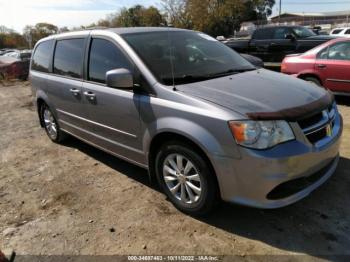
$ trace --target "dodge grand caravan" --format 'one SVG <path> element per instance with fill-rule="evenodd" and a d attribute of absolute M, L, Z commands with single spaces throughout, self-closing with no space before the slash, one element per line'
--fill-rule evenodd
<path fill-rule="evenodd" d="M 37 42 L 31 64 L 30 78 L 41 124 L 53 142 L 61 142 L 69 134 L 127 161 L 148 169 L 169 199 L 178 209 L 191 214 L 202 214 L 210 211 L 219 199 L 233 203 L 262 208 L 276 208 L 288 205 L 306 196 L 327 180 L 335 171 L 339 158 L 339 146 L 342 129 L 342 118 L 331 94 L 313 84 L 271 71 L 256 68 L 230 48 L 203 33 L 186 30 L 167 28 L 118 28 L 67 33 L 48 37 Z"/>

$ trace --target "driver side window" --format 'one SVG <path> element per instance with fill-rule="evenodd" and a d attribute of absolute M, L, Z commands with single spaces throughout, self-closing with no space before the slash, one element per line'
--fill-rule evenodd
<path fill-rule="evenodd" d="M 107 40 L 98 38 L 94 38 L 91 43 L 89 57 L 88 76 L 88 80 L 95 82 L 102 83 L 104 84 L 106 81 L 105 77 L 107 72 L 111 70 L 120 68 L 124 68 L 128 69 L 132 71 L 132 67 L 129 61 L 122 52 L 116 45 L 111 42 Z"/>

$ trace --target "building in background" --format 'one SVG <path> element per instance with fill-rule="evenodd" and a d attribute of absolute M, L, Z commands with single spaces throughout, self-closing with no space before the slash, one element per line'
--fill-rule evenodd
<path fill-rule="evenodd" d="M 325 12 L 313 12 L 291 13 L 287 12 L 280 15 L 274 16 L 270 18 L 271 23 L 277 23 L 298 24 L 307 26 L 320 25 L 327 25 L 348 26 L 350 23 L 350 10 L 345 11 Z"/>

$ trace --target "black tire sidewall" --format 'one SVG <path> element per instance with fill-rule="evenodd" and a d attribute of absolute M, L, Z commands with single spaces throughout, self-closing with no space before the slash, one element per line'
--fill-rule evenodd
<path fill-rule="evenodd" d="M 64 135 L 60 129 L 58 122 L 56 118 L 52 112 L 52 111 L 49 107 L 49 106 L 44 103 L 43 103 L 40 108 L 40 114 L 41 120 L 43 124 L 43 126 L 47 135 L 50 139 L 52 141 L 56 143 L 60 143 L 64 139 Z M 44 113 L 45 109 L 49 110 L 51 113 L 56 123 L 57 131 L 57 135 L 55 139 L 52 138 L 49 133 L 44 122 Z"/>
<path fill-rule="evenodd" d="M 202 215 L 209 212 L 214 206 L 216 202 L 217 192 L 217 185 L 210 168 L 204 159 L 199 154 L 189 148 L 191 147 L 182 143 L 174 142 L 170 142 L 163 145 L 158 152 L 156 156 L 155 163 L 155 167 L 156 175 L 158 182 L 160 186 L 163 191 L 174 205 L 180 210 L 186 213 L 194 215 Z M 169 190 L 164 180 L 163 175 L 163 164 L 167 156 L 175 153 L 180 154 L 184 156 L 190 160 L 195 166 L 197 170 L 200 174 L 201 184 L 201 188 L 202 192 L 199 201 L 195 205 L 191 204 L 187 204 L 182 202 L 175 197 Z"/>
<path fill-rule="evenodd" d="M 314 77 L 305 77 L 305 79 L 304 80 L 309 82 L 313 82 L 315 84 L 320 87 L 323 87 L 318 79 Z"/>

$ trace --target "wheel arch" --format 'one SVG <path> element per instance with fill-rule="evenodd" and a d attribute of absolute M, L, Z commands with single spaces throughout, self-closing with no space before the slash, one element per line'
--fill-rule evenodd
<path fill-rule="evenodd" d="M 177 133 L 172 131 L 165 131 L 160 133 L 159 133 L 152 138 L 149 148 L 148 155 L 148 163 L 150 175 L 154 178 L 155 174 L 155 157 L 158 150 L 163 144 L 169 141 L 177 141 L 184 144 L 188 145 L 193 148 L 194 148 L 195 152 L 199 154 L 205 161 L 209 166 L 211 172 L 214 176 L 216 183 L 219 195 L 220 195 L 220 188 L 218 180 L 214 166 L 212 162 L 206 153 L 204 149 L 190 138 L 182 134 Z"/>
<path fill-rule="evenodd" d="M 324 83 L 323 83 L 321 79 L 317 74 L 310 72 L 303 72 L 305 73 L 301 73 L 298 75 L 298 79 L 299 78 L 304 80 L 306 77 L 312 77 L 317 79 L 321 84 L 323 86 Z"/>

